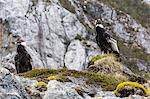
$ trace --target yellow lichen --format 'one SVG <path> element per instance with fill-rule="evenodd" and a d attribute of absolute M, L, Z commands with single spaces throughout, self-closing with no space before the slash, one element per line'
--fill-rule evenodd
<path fill-rule="evenodd" d="M 38 82 L 35 86 L 36 87 L 43 86 L 41 85 L 46 86 L 48 85 L 48 84 L 42 81 Z"/>
<path fill-rule="evenodd" d="M 147 89 L 142 85 L 136 82 L 124 82 L 119 84 L 114 92 L 116 94 L 118 94 L 118 90 L 124 87 L 125 86 L 132 86 L 133 87 L 142 89 L 146 95 L 150 95 L 150 91 Z"/>
<path fill-rule="evenodd" d="M 51 80 L 56 80 L 59 79 L 55 76 L 49 76 L 48 79 Z"/>

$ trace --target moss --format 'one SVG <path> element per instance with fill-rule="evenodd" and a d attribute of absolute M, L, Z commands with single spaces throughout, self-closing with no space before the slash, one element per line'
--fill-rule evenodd
<path fill-rule="evenodd" d="M 112 56 L 114 55 L 111 56 L 112 55 L 101 58 L 103 57 L 100 57 L 100 59 L 96 60 L 92 66 L 91 64 L 88 68 L 88 70 L 96 73 L 102 73 L 107 74 L 114 73 L 115 75 L 116 71 L 118 73 L 123 73 L 123 64 L 121 64 L 121 63 L 117 61 L 116 57 Z"/>
<path fill-rule="evenodd" d="M 49 75 L 48 80 L 57 80 L 59 78 L 55 76 L 50 76 Z"/>
<path fill-rule="evenodd" d="M 59 73 L 63 72 L 67 69 L 59 69 L 57 70 L 53 69 L 55 70 L 51 69 L 33 69 L 33 70 L 25 73 L 21 73 L 18 75 L 30 78 L 43 78 L 41 77 L 46 78 L 50 76 L 55 75 Z"/>
<path fill-rule="evenodd" d="M 109 56 L 113 56 L 113 54 L 102 54 L 104 55 L 99 55 L 95 56 L 91 59 L 90 64 L 92 64 L 96 61 Z"/>
<path fill-rule="evenodd" d="M 43 86 L 47 86 L 47 83 L 41 81 L 39 82 L 34 86 L 36 87 Z"/>
<path fill-rule="evenodd" d="M 46 78 L 50 76 L 51 75 L 57 76 L 58 78 L 58 80 L 63 81 L 70 81 L 67 78 L 67 76 L 69 76 L 77 78 L 87 78 L 88 80 L 87 79 L 87 84 L 96 84 L 100 85 L 103 89 L 104 90 L 114 90 L 118 84 L 122 82 L 128 80 L 125 78 L 115 77 L 115 75 L 99 74 L 91 72 L 81 71 L 70 70 L 64 69 L 60 69 L 56 70 L 52 69 L 34 69 L 36 70 L 28 71 L 30 72 L 20 74 L 20 76 L 28 77 L 36 79 L 39 78 L 41 78 L 41 76 L 44 78 Z"/>
<path fill-rule="evenodd" d="M 129 85 L 130 86 L 141 89 L 142 90 L 143 90 L 146 95 L 150 95 L 150 91 L 149 91 L 142 85 L 138 83 L 134 82 L 124 82 L 119 84 L 114 92 L 117 96 L 118 92 L 118 90 L 124 87 L 125 86 Z"/>
<path fill-rule="evenodd" d="M 71 2 L 68 0 L 59 0 L 60 3 L 63 7 L 64 8 L 73 13 L 76 13 L 74 6 L 72 6 Z"/>
<path fill-rule="evenodd" d="M 87 83 L 88 84 L 96 84 L 100 85 L 103 89 L 104 90 L 114 90 L 116 87 L 118 83 L 119 85 L 119 83 L 127 80 L 126 77 L 122 78 L 118 77 L 119 78 L 115 77 L 115 75 L 110 74 L 106 75 L 108 74 L 100 74 L 99 72 L 99 74 L 91 72 L 84 72 L 80 71 L 68 70 L 67 73 L 63 74 L 66 76 L 72 76 L 78 78 L 85 77 L 83 78 L 88 78 Z"/>

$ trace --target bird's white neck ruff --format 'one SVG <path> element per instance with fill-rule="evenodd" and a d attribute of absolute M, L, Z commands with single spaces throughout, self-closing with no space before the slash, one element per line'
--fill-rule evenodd
<path fill-rule="evenodd" d="M 27 45 L 26 42 L 21 42 L 21 45 L 26 46 Z"/>
<path fill-rule="evenodd" d="M 105 27 L 101 24 L 97 24 L 96 27 L 104 28 Z"/>

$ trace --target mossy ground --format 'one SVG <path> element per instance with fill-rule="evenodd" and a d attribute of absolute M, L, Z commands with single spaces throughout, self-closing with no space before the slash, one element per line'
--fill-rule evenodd
<path fill-rule="evenodd" d="M 95 73 L 86 71 L 77 71 L 73 70 L 61 69 L 53 70 L 55 69 L 34 69 L 34 70 L 24 73 L 18 74 L 21 76 L 30 78 L 34 79 L 41 78 L 41 77 L 44 78 L 48 78 L 48 77 L 53 75 L 59 77 L 57 78 L 62 78 L 59 80 L 63 80 L 63 79 L 67 81 L 68 81 L 67 78 L 67 76 L 69 76 L 77 78 L 86 78 L 88 79 L 86 83 L 89 84 L 93 84 L 100 85 L 103 89 L 104 90 L 114 90 L 118 84 L 127 80 L 126 78 L 122 77 L 116 77 L 115 75 L 107 74 L 109 75 L 99 74 Z"/>
<path fill-rule="evenodd" d="M 98 55 L 92 58 L 91 62 L 94 63 L 88 67 L 88 70 L 96 73 L 110 74 L 110 73 L 114 74 L 118 73 L 123 74 L 123 66 L 124 68 L 123 64 L 121 64 L 118 60 L 117 62 L 117 58 L 112 54 L 105 54 L 101 55 Z"/>

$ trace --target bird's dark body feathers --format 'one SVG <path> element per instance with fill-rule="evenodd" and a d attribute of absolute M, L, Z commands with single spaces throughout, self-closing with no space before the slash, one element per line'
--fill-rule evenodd
<path fill-rule="evenodd" d="M 21 73 L 26 72 L 30 70 L 32 70 L 31 59 L 31 57 L 27 52 L 24 47 L 25 46 L 19 45 L 17 47 L 17 55 L 15 57 L 15 64 L 17 72 L 17 73 Z"/>
<path fill-rule="evenodd" d="M 114 40 L 110 34 L 106 33 L 102 25 L 97 25 L 96 28 L 96 35 L 97 33 L 96 37 L 96 41 L 102 52 L 107 53 L 113 53 L 118 56 L 120 55 L 119 52 L 117 45 L 116 47 L 117 43 L 116 40 Z"/>

